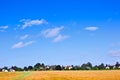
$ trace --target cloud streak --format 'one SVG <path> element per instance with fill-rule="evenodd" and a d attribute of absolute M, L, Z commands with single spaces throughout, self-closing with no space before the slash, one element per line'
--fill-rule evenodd
<path fill-rule="evenodd" d="M 25 35 L 20 37 L 21 40 L 23 40 L 29 37 L 28 33 L 27 35 L 26 33 Z"/>
<path fill-rule="evenodd" d="M 0 32 L 3 32 L 10 27 L 7 26 L 0 26 Z"/>
<path fill-rule="evenodd" d="M 53 42 L 59 42 L 63 40 L 68 38 L 70 36 L 62 35 L 61 36 L 61 32 L 64 28 L 64 26 L 60 26 L 62 27 L 58 27 L 45 30 L 40 33 L 46 38 L 52 38 L 53 40 Z"/>
<path fill-rule="evenodd" d="M 28 46 L 34 43 L 34 41 L 29 41 L 25 43 L 21 42 L 19 42 L 13 45 L 12 47 L 13 49 L 20 48 L 27 46 Z"/>
<path fill-rule="evenodd" d="M 63 35 L 58 35 L 58 36 L 54 38 L 53 42 L 59 42 L 65 39 L 69 38 L 69 36 Z"/>
<path fill-rule="evenodd" d="M 109 52 L 110 55 L 116 57 L 120 57 L 120 50 L 113 50 Z"/>
<path fill-rule="evenodd" d="M 0 26 L 0 29 L 7 29 L 9 27 L 7 26 Z"/>
<path fill-rule="evenodd" d="M 19 21 L 25 23 L 22 25 L 22 29 L 24 29 L 28 27 L 41 25 L 43 24 L 47 24 L 48 22 L 46 20 L 42 19 L 40 20 L 38 19 L 34 20 L 24 19 Z"/>
<path fill-rule="evenodd" d="M 99 29 L 98 27 L 86 27 L 85 30 L 90 31 L 95 31 Z"/>
<path fill-rule="evenodd" d="M 60 31 L 63 30 L 64 26 L 60 26 L 62 27 L 58 27 L 49 29 L 42 31 L 42 33 L 41 33 L 44 37 L 49 38 L 54 37 L 60 34 Z"/>

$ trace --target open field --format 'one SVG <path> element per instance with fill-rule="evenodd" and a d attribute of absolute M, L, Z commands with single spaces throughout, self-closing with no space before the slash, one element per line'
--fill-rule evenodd
<path fill-rule="evenodd" d="M 102 70 L 104 71 L 44 71 L 28 72 L 11 72 L 5 73 L 1 72 L 0 75 L 0 80 L 120 80 L 120 70 L 107 70 L 109 71 Z"/>
<path fill-rule="evenodd" d="M 22 80 L 26 77 L 30 75 L 32 72 L 0 72 L 0 80 Z"/>

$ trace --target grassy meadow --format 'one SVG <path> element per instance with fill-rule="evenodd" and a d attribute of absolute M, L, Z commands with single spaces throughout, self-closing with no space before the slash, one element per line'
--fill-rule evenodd
<path fill-rule="evenodd" d="M 0 80 L 120 80 L 120 70 L 103 70 L 99 71 L 39 71 L 33 72 L 35 71 L 27 72 L 6 72 L 8 73 L 4 72 L 0 72 Z"/>

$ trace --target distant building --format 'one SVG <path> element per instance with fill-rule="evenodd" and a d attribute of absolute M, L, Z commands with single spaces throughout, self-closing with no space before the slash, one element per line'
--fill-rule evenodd
<path fill-rule="evenodd" d="M 120 66 L 117 68 L 120 69 Z"/>
<path fill-rule="evenodd" d="M 8 70 L 6 69 L 2 69 L 2 72 L 8 72 Z"/>
<path fill-rule="evenodd" d="M 40 70 L 44 70 L 44 68 L 42 67 L 40 67 Z"/>
<path fill-rule="evenodd" d="M 87 66 L 86 65 L 85 69 L 90 70 L 91 70 L 91 67 Z"/>
<path fill-rule="evenodd" d="M 48 70 L 50 69 L 50 66 L 46 65 L 48 66 L 45 66 L 45 69 Z"/>
<path fill-rule="evenodd" d="M 105 69 L 110 69 L 110 67 L 108 66 L 106 66 Z"/>
<path fill-rule="evenodd" d="M 64 69 L 69 70 L 70 70 L 74 67 L 70 66 L 64 66 Z"/>
<path fill-rule="evenodd" d="M 113 69 L 117 68 L 115 67 L 117 66 L 113 66 Z"/>
<path fill-rule="evenodd" d="M 8 70 L 11 72 L 15 72 L 15 70 L 13 69 Z"/>
<path fill-rule="evenodd" d="M 69 66 L 68 69 L 70 70 L 74 67 L 71 66 Z"/>

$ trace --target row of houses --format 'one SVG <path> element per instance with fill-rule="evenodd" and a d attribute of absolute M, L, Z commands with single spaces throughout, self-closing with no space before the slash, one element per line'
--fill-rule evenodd
<path fill-rule="evenodd" d="M 61 70 L 78 70 L 83 69 L 79 66 L 75 66 L 72 65 L 68 66 L 60 66 L 61 68 Z M 40 66 L 38 70 L 56 70 L 56 65 L 51 65 L 53 66 L 46 65 L 48 66 L 41 67 Z M 111 69 L 120 69 L 120 64 L 119 66 L 111 65 L 107 65 L 102 68 L 108 70 Z M 14 68 L 6 69 L 4 68 L 0 70 L 0 71 L 5 72 L 15 72 L 17 70 L 12 69 Z M 87 70 L 89 70 L 94 69 L 88 66 L 85 66 L 86 71 Z M 28 70 L 22 69 L 24 70 L 21 71 L 30 71 Z"/>
<path fill-rule="evenodd" d="M 81 67 L 80 66 L 73 66 L 73 65 L 70 65 L 70 66 L 61 66 L 62 70 L 73 70 L 73 69 L 76 69 L 76 70 Z M 45 67 L 41 67 L 39 68 L 40 70 L 55 70 L 56 65 L 52 65 L 52 66 L 45 66 Z M 106 65 L 106 66 L 104 66 L 104 69 L 120 69 L 120 66 L 117 67 L 115 65 Z M 91 67 L 88 66 L 85 66 L 85 69 L 90 70 L 92 69 Z M 76 68 L 77 68 L 77 69 Z"/>
<path fill-rule="evenodd" d="M 15 72 L 15 70 L 13 69 L 2 69 L 2 72 Z"/>
<path fill-rule="evenodd" d="M 103 68 L 105 69 L 120 69 L 120 66 L 117 66 L 117 67 L 114 65 L 108 65 Z M 61 66 L 64 67 L 65 70 L 71 70 L 76 66 Z M 86 69 L 89 69 L 87 70 L 93 69 L 91 67 L 87 66 L 86 65 Z M 79 65 L 78 67 L 80 67 Z"/>
<path fill-rule="evenodd" d="M 108 65 L 104 68 L 107 69 L 117 69 L 115 68 L 120 69 L 120 66 L 116 67 L 115 65 L 111 66 L 112 65 Z"/>

